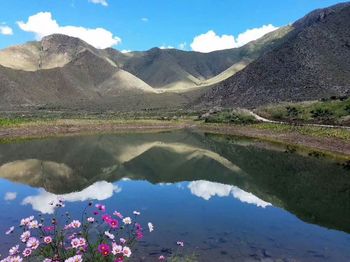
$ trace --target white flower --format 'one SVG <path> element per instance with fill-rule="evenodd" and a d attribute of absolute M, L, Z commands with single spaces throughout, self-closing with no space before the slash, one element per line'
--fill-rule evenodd
<path fill-rule="evenodd" d="M 14 226 L 13 226 L 9 228 L 10 229 L 6 231 L 6 235 L 8 235 L 14 232 Z"/>
<path fill-rule="evenodd" d="M 137 211 L 133 211 L 133 214 L 139 216 L 141 213 Z"/>
<path fill-rule="evenodd" d="M 16 257 L 12 257 L 8 260 L 11 262 L 21 262 L 24 260 L 19 256 L 14 256 Z"/>
<path fill-rule="evenodd" d="M 21 220 L 20 225 L 23 226 L 27 226 L 30 222 L 34 220 L 34 216 L 32 216 L 22 219 Z"/>
<path fill-rule="evenodd" d="M 78 220 L 73 220 L 70 225 L 71 225 L 72 228 L 79 228 L 81 226 L 81 222 Z"/>
<path fill-rule="evenodd" d="M 22 254 L 23 254 L 24 257 L 27 257 L 31 255 L 32 254 L 32 250 L 29 248 L 25 248 Z"/>
<path fill-rule="evenodd" d="M 48 258 L 46 258 L 42 261 L 45 262 L 52 262 L 52 260 Z"/>
<path fill-rule="evenodd" d="M 121 244 L 125 244 L 126 242 L 127 241 L 123 238 L 120 238 L 120 242 Z"/>
<path fill-rule="evenodd" d="M 17 245 L 13 247 L 9 250 L 9 255 L 13 256 L 19 253 L 19 245 Z"/>
<path fill-rule="evenodd" d="M 33 250 L 37 249 L 39 246 L 39 241 L 34 237 L 30 237 L 28 240 L 26 245 L 27 247 L 32 249 Z"/>
<path fill-rule="evenodd" d="M 33 220 L 28 223 L 28 228 L 31 229 L 38 228 L 39 226 L 38 221 L 37 220 Z"/>
<path fill-rule="evenodd" d="M 112 251 L 113 255 L 118 255 L 116 254 L 122 253 L 123 249 L 124 248 L 120 245 L 115 244 L 117 243 L 113 243 L 112 246 Z"/>
<path fill-rule="evenodd" d="M 90 223 L 92 223 L 96 220 L 92 217 L 88 217 L 90 218 L 87 218 L 87 221 Z"/>
<path fill-rule="evenodd" d="M 131 224 L 132 222 L 131 218 L 129 217 L 127 217 L 123 219 L 123 223 L 126 224 Z"/>
<path fill-rule="evenodd" d="M 75 255 L 77 256 L 71 257 L 65 260 L 65 262 L 82 262 L 83 260 L 81 255 Z"/>
<path fill-rule="evenodd" d="M 114 240 L 115 236 L 109 232 L 107 231 L 105 231 L 105 234 L 109 239 Z"/>
<path fill-rule="evenodd" d="M 130 257 L 132 253 L 130 248 L 126 246 L 124 246 L 122 251 L 124 256 L 128 257 L 129 258 Z"/>
<path fill-rule="evenodd" d="M 25 231 L 25 232 L 21 234 L 20 239 L 23 243 L 27 242 L 31 235 L 30 231 Z"/>
<path fill-rule="evenodd" d="M 152 223 L 150 221 L 148 224 L 149 232 L 153 232 L 154 231 L 154 227 Z"/>

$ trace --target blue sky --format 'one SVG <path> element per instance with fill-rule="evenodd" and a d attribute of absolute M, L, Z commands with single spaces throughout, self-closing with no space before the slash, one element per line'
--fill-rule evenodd
<path fill-rule="evenodd" d="M 206 50 L 207 46 L 203 46 L 203 41 L 215 49 L 233 46 L 233 37 L 237 40 L 237 36 L 248 29 L 259 28 L 269 24 L 271 28 L 283 26 L 300 18 L 314 9 L 332 5 L 343 1 L 327 0 L 0 0 L 0 28 L 10 27 L 14 31 L 12 35 L 0 33 L 0 48 L 40 38 L 46 31 L 47 22 L 37 19 L 40 27 L 34 23 L 28 24 L 28 18 L 42 12 L 51 13 L 51 20 L 55 20 L 60 28 L 66 26 L 83 27 L 87 29 L 104 28 L 105 32 L 94 37 L 94 31 L 90 32 L 89 37 L 97 38 L 109 45 L 118 44 L 113 46 L 120 50 L 146 50 L 153 47 L 170 46 L 187 50 L 195 49 L 190 46 L 196 36 L 206 34 L 198 39 L 197 51 Z M 22 30 L 17 21 L 23 21 Z M 64 28 L 65 32 L 75 28 Z M 222 34 L 227 36 L 224 41 Z M 217 42 L 210 44 L 216 38 Z M 113 33 L 109 37 L 107 32 Z M 82 30 L 81 34 L 88 33 Z M 107 7 L 103 2 L 108 3 Z M 101 4 L 91 2 L 101 2 Z"/>

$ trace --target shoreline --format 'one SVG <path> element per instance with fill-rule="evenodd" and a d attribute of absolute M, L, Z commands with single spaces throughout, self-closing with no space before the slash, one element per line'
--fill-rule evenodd
<path fill-rule="evenodd" d="M 245 126 L 225 124 L 208 124 L 186 120 L 176 121 L 144 120 L 78 120 L 71 119 L 67 120 L 44 121 L 23 123 L 19 125 L 0 127 L 0 143 L 9 142 L 18 140 L 35 139 L 66 136 L 121 133 L 131 133 L 156 132 L 188 129 L 208 133 L 245 137 L 273 143 L 277 143 L 320 152 L 342 157 L 341 158 L 350 160 L 350 140 L 333 137 L 320 137 L 302 134 L 294 131 L 284 131 L 278 130 L 257 128 L 260 126 Z"/>

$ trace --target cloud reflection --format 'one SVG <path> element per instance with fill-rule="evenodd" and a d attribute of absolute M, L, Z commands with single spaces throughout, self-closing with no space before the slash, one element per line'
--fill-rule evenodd
<path fill-rule="evenodd" d="M 241 189 L 235 186 L 227 185 L 206 181 L 195 181 L 190 183 L 189 183 L 188 187 L 193 195 L 200 197 L 206 200 L 210 200 L 213 196 L 223 197 L 227 197 L 231 195 L 235 198 L 239 200 L 244 203 L 253 204 L 259 207 L 264 208 L 273 204 L 266 202 L 252 194 Z"/>
<path fill-rule="evenodd" d="M 53 194 L 48 192 L 43 189 L 39 189 L 39 194 L 35 196 L 29 196 L 25 198 L 22 202 L 23 205 L 32 205 L 33 209 L 40 212 L 44 214 L 53 214 L 55 207 L 55 203 L 57 203 L 58 199 L 63 198 L 67 202 L 74 202 L 92 200 L 96 200 L 100 201 L 105 200 L 113 196 L 114 193 L 119 193 L 121 190 L 121 188 L 105 181 L 99 181 L 79 192 L 75 192 L 67 194 L 59 195 Z M 50 201 L 54 203 L 54 205 L 49 205 Z"/>

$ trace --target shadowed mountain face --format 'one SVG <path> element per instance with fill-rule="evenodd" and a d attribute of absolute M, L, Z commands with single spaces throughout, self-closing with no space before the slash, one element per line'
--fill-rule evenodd
<path fill-rule="evenodd" d="M 146 180 L 152 183 L 173 183 L 185 181 L 194 182 L 191 190 L 205 198 L 211 197 L 214 185 L 217 190 L 229 191 L 235 186 L 258 197 L 261 204 L 268 203 L 286 209 L 306 221 L 349 232 L 350 188 L 350 180 L 349 171 L 331 161 L 284 152 L 284 148 L 278 148 L 248 140 L 238 140 L 230 137 L 183 132 L 172 133 L 117 135 L 75 137 L 30 141 L 17 144 L 0 144 L 0 177 L 20 183 L 43 188 L 49 192 L 57 194 L 68 194 L 87 190 L 100 181 L 112 182 L 127 178 L 134 180 Z"/>
<path fill-rule="evenodd" d="M 325 9 L 315 11 L 293 24 L 294 30 L 285 36 L 286 41 L 278 47 L 266 53 L 239 73 L 220 83 L 206 93 L 200 100 L 205 104 L 219 104 L 225 106 L 232 106 L 253 107 L 265 104 L 283 101 L 297 101 L 312 100 L 337 95 L 350 95 L 350 2 Z"/>

